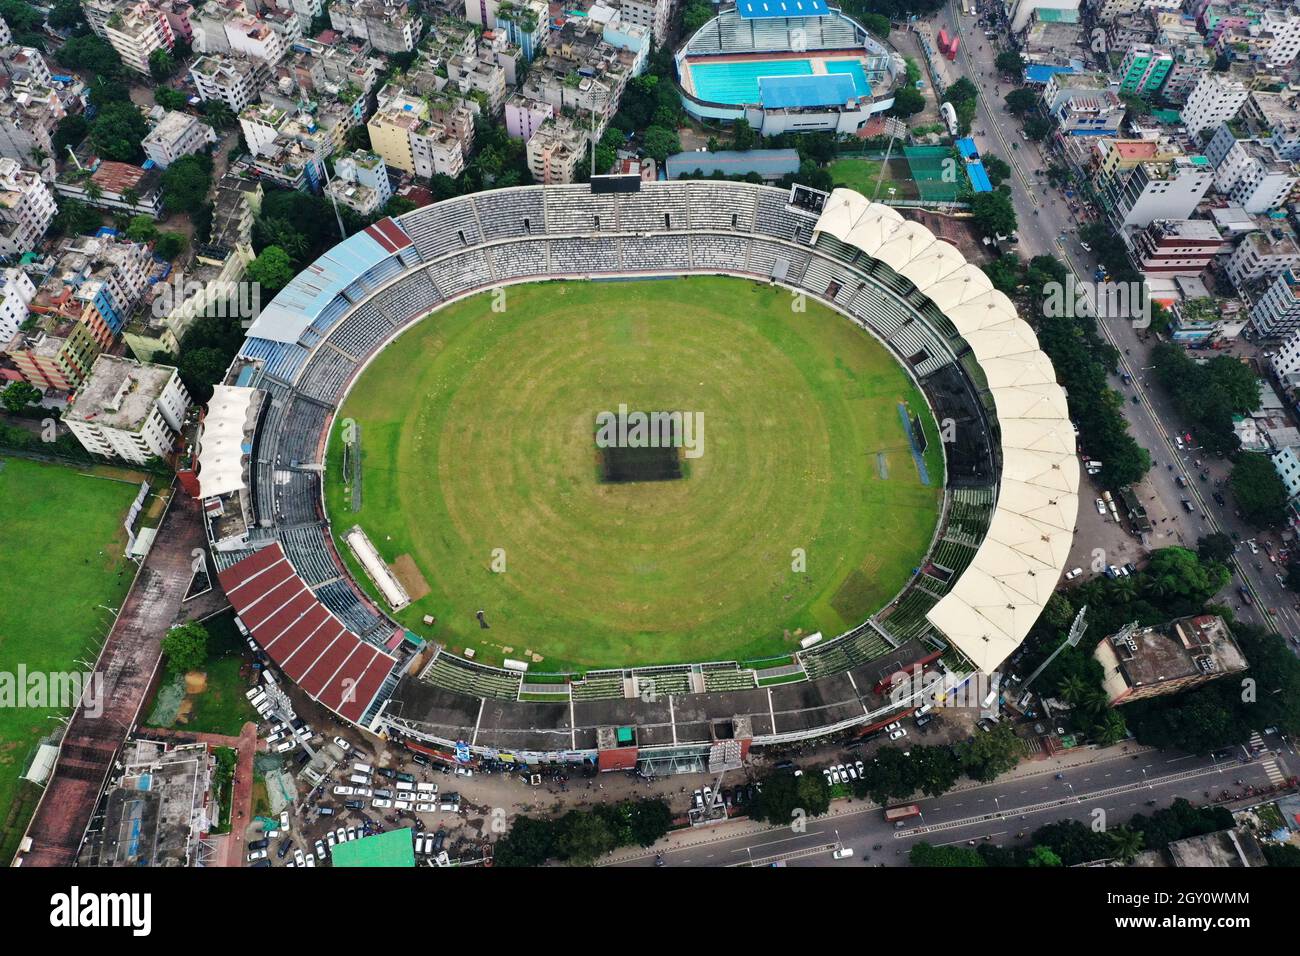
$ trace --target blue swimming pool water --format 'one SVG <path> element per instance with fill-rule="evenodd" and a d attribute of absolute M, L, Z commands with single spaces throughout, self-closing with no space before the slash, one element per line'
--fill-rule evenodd
<path fill-rule="evenodd" d="M 759 78 L 765 76 L 798 76 L 811 75 L 814 69 L 810 60 L 785 60 L 732 62 L 728 63 L 693 63 L 691 69 L 696 97 L 707 101 L 726 104 L 747 104 L 759 102 Z"/>
<path fill-rule="evenodd" d="M 714 63 L 696 62 L 690 66 L 697 97 L 706 101 L 728 104 L 747 104 L 760 102 L 759 78 L 769 76 L 808 76 L 814 73 L 813 62 L 807 59 L 785 59 Z M 835 60 L 824 62 L 826 73 L 849 75 L 853 80 L 857 95 L 870 96 L 871 88 L 860 62 L 855 60 Z"/>

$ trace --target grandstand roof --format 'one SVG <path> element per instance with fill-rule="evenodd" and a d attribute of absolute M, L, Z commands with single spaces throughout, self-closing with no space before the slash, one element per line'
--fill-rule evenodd
<path fill-rule="evenodd" d="M 255 422 L 251 417 L 255 410 L 256 389 L 216 384 L 208 404 L 198 445 L 200 496 L 208 498 L 236 491 L 243 487 L 243 456 L 251 453 L 250 435 Z"/>
<path fill-rule="evenodd" d="M 248 331 L 249 336 L 285 343 L 295 343 L 303 332 L 337 295 L 355 279 L 390 256 L 398 249 L 410 244 L 410 240 L 392 219 L 384 219 L 342 241 L 296 275 L 261 312 Z"/>
<path fill-rule="evenodd" d="M 795 17 L 817 17 L 829 15 L 829 8 L 826 0 L 738 0 L 736 10 L 743 19 L 761 19 Z"/>
<path fill-rule="evenodd" d="M 408 827 L 373 835 L 353 841 L 345 841 L 335 846 L 331 853 L 332 866 L 337 867 L 378 867 L 391 868 L 402 867 L 411 868 L 415 866 L 412 829 Z"/>
<path fill-rule="evenodd" d="M 764 108 L 774 109 L 789 108 L 803 108 L 843 104 L 858 97 L 857 88 L 851 75 L 839 73 L 796 76 L 759 77 L 760 100 Z"/>
<path fill-rule="evenodd" d="M 989 529 L 972 562 L 953 587 L 927 614 L 928 620 L 982 671 L 991 672 L 1019 646 L 1049 599 L 1066 564 L 1078 508 L 1079 466 L 1064 391 L 1057 385 L 1052 364 L 1039 347 L 1032 329 L 1017 315 L 1011 301 L 953 247 L 889 207 L 872 203 L 852 190 L 836 189 L 827 201 L 815 228 L 886 262 L 911 281 L 944 312 L 970 346 L 985 373 L 1001 431 L 1003 462 L 998 494 Z"/>
<path fill-rule="evenodd" d="M 325 706 L 354 723 L 361 719 L 393 668 L 396 658 L 347 629 L 304 583 L 284 554 L 281 544 L 277 541 L 228 567 L 218 575 L 222 588 L 257 643 L 292 681 Z"/>

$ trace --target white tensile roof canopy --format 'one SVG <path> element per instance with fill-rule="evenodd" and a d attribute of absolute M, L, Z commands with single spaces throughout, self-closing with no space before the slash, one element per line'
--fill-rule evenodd
<path fill-rule="evenodd" d="M 813 235 L 825 233 L 885 262 L 912 282 L 946 314 L 969 345 L 987 377 L 1001 431 L 1002 470 L 991 525 L 972 562 L 949 591 L 927 614 L 928 621 L 983 672 L 992 672 L 1019 646 L 1047 603 L 1067 563 L 1078 510 L 1079 465 L 1064 391 L 1056 382 L 1051 362 L 1039 347 L 1033 329 L 1017 315 L 1009 298 L 993 289 L 981 269 L 965 261 L 960 251 L 889 207 L 872 203 L 854 191 L 836 188 L 826 202 Z"/>
<path fill-rule="evenodd" d="M 236 491 L 243 487 L 243 457 L 246 453 L 245 442 L 253 424 L 251 420 L 257 389 L 236 386 L 216 385 L 212 397 L 209 401 L 198 441 L 198 475 L 201 497 L 208 498 Z"/>

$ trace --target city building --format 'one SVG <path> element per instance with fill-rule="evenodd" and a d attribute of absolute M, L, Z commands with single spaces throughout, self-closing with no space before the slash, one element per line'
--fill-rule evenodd
<path fill-rule="evenodd" d="M 1229 248 L 1219 231 L 1211 221 L 1202 219 L 1160 220 L 1151 221 L 1146 227 L 1135 232 L 1132 243 L 1134 260 L 1139 270 L 1145 274 L 1169 276 L 1200 276 L 1217 255 Z"/>
<path fill-rule="evenodd" d="M 1233 118 L 1245 102 L 1249 93 L 1245 84 L 1231 75 L 1205 71 L 1201 75 L 1189 93 L 1181 113 L 1182 121 L 1190 135 L 1195 136 L 1207 129 L 1211 129 Z"/>
<path fill-rule="evenodd" d="M 1255 90 L 1250 95 L 1240 111 L 1240 118 L 1254 137 L 1274 150 L 1280 158 L 1289 161 L 1300 161 L 1300 111 L 1297 107 L 1297 95 L 1294 91 L 1270 92 Z"/>
<path fill-rule="evenodd" d="M 1300 272 L 1300 247 L 1294 229 L 1283 220 L 1263 219 L 1259 228 L 1245 235 L 1233 250 L 1223 269 L 1238 290 L 1257 280 L 1279 276 L 1287 272 Z M 1258 331 L 1271 330 L 1266 334 L 1279 334 L 1275 321 L 1279 314 L 1263 308 L 1258 304 L 1252 311 L 1252 321 Z"/>
<path fill-rule="evenodd" d="M 350 207 L 363 217 L 375 216 L 383 209 L 392 195 L 386 165 L 383 158 L 375 153 L 358 150 L 335 160 L 334 167 L 335 176 L 326 187 L 326 194 L 338 202 Z"/>
<path fill-rule="evenodd" d="M 7 343 L 18 333 L 19 329 L 27 320 L 29 313 L 29 305 L 35 295 L 36 289 L 30 279 L 22 270 L 10 267 L 0 274 L 0 343 Z"/>
<path fill-rule="evenodd" d="M 542 184 L 565 184 L 573 182 L 578 165 L 586 156 L 587 134 L 564 114 L 545 121 L 527 141 L 526 150 L 529 169 L 535 182 Z"/>
<path fill-rule="evenodd" d="M 146 0 L 120 5 L 107 18 L 104 25 L 105 37 L 121 57 L 123 64 L 135 72 L 146 76 L 150 75 L 149 57 L 156 51 L 162 50 L 170 54 L 174 44 L 174 36 L 167 17 Z"/>
<path fill-rule="evenodd" d="M 1206 148 L 1205 156 L 1215 168 L 1214 185 L 1217 191 L 1252 215 L 1263 213 L 1280 207 L 1290 196 L 1300 177 L 1295 163 L 1281 158 L 1272 147 L 1253 139 L 1243 138 L 1233 124 L 1223 123 L 1218 127 Z"/>
<path fill-rule="evenodd" d="M 1174 64 L 1173 56 L 1146 43 L 1139 43 L 1127 48 L 1119 69 L 1121 94 L 1148 97 L 1153 95 L 1161 89 Z"/>
<path fill-rule="evenodd" d="M 1180 155 L 1168 162 L 1140 162 L 1127 172 L 1121 169 L 1100 183 L 1103 202 L 1118 229 L 1133 227 L 1143 228 L 1156 219 L 1188 219 L 1213 183 L 1213 170 L 1206 157 Z"/>
<path fill-rule="evenodd" d="M 1300 283 L 1293 269 L 1300 270 L 1300 259 L 1297 259 L 1293 268 L 1287 268 L 1271 278 L 1255 301 L 1251 311 L 1251 323 L 1260 337 L 1269 338 L 1293 335 L 1300 327 Z"/>
<path fill-rule="evenodd" d="M 265 61 L 258 59 L 239 58 L 220 54 L 209 54 L 197 58 L 190 67 L 189 75 L 194 83 L 197 94 L 202 100 L 221 100 L 237 115 L 249 105 L 257 100 L 260 90 L 271 76 Z"/>
<path fill-rule="evenodd" d="M 1128 628 L 1104 638 L 1095 648 L 1094 657 L 1103 668 L 1103 688 L 1112 706 L 1182 692 L 1220 677 L 1246 670 L 1247 663 L 1223 618 L 1211 615 L 1200 615 L 1175 620 L 1165 625 L 1145 628 Z"/>
<path fill-rule="evenodd" d="M 144 139 L 141 144 L 147 157 L 159 167 L 164 169 L 179 158 L 206 150 L 217 143 L 218 138 L 213 128 L 192 114 L 169 110 Z"/>
<path fill-rule="evenodd" d="M 1080 4 L 1079 0 L 1011 0 L 1006 5 L 1007 20 L 1013 33 L 1019 33 L 1029 25 L 1031 19 L 1036 12 L 1048 10 L 1059 11 L 1069 11 L 1077 15 Z"/>
<path fill-rule="evenodd" d="M 331 27 L 344 35 L 368 40 L 375 49 L 385 53 L 404 53 L 414 50 L 421 31 L 420 20 L 405 0 L 333 0 L 328 8 Z"/>
<path fill-rule="evenodd" d="M 511 94 L 505 105 L 505 117 L 507 132 L 511 138 L 529 140 L 539 127 L 556 114 L 554 108 L 548 103 L 533 99 L 522 93 L 516 92 Z"/>
<path fill-rule="evenodd" d="M 35 249 L 42 239 L 57 213 L 56 201 L 37 172 L 24 169 L 14 158 L 4 157 L 0 159 L 0 256 L 20 256 Z"/>
<path fill-rule="evenodd" d="M 62 393 L 72 391 L 84 380 L 101 349 L 88 327 L 77 319 L 58 313 L 40 315 L 32 314 L 29 328 L 17 332 L 0 349 L 8 357 L 24 380 L 40 390 L 53 389 Z"/>
<path fill-rule="evenodd" d="M 154 166 L 148 169 L 127 163 L 95 160 L 89 168 L 65 167 L 54 183 L 55 191 L 59 196 L 74 199 L 89 205 L 134 215 L 147 215 L 160 219 L 163 211 L 162 171 Z"/>
<path fill-rule="evenodd" d="M 95 360 L 89 376 L 78 388 L 63 417 L 63 421 L 86 449 L 93 454 L 118 458 L 143 466 L 154 458 L 166 459 L 175 449 L 177 437 L 191 401 L 175 367 L 149 364 L 101 353 Z"/>
<path fill-rule="evenodd" d="M 367 123 L 373 151 L 388 165 L 419 176 L 447 175 L 453 177 L 459 175 L 472 148 L 474 132 L 474 114 L 465 101 L 455 97 L 414 96 L 402 87 L 389 84 L 379 92 L 377 110 Z"/>

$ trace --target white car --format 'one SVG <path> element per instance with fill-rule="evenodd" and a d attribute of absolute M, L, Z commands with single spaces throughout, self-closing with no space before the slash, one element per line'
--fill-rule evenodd
<path fill-rule="evenodd" d="M 315 855 L 322 860 L 325 859 L 327 850 L 325 842 L 319 839 L 314 842 Z"/>
<path fill-rule="evenodd" d="M 280 826 L 280 830 L 287 831 L 290 829 L 290 821 L 289 812 L 286 810 L 281 812 L 279 818 Z"/>
<path fill-rule="evenodd" d="M 1254 539 L 1248 539 L 1246 542 L 1252 554 L 1258 554 L 1258 548 Z"/>
<path fill-rule="evenodd" d="M 851 848 L 842 848 L 834 851 L 832 855 L 834 860 L 839 860 L 851 858 L 854 856 L 854 850 Z"/>
<path fill-rule="evenodd" d="M 433 803 L 420 803 L 416 805 L 416 810 L 419 812 L 436 812 L 438 808 L 438 805 Z"/>
<path fill-rule="evenodd" d="M 893 731 L 899 729 L 901 726 L 901 722 L 896 721 L 887 725 L 884 729 L 886 731 Z"/>
<path fill-rule="evenodd" d="M 1077 567 L 1065 573 L 1065 580 L 1072 580 L 1080 576 L 1083 572 L 1082 568 Z"/>
<path fill-rule="evenodd" d="M 275 752 L 280 753 L 286 752 L 293 749 L 298 743 L 292 739 L 288 739 L 283 741 L 275 746 Z"/>
<path fill-rule="evenodd" d="M 346 754 L 350 752 L 352 748 L 348 741 L 340 736 L 336 736 L 332 738 L 334 743 Z"/>
<path fill-rule="evenodd" d="M 328 848 L 332 850 L 336 845 L 339 842 L 336 834 L 333 830 L 326 833 L 326 843 Z"/>
<path fill-rule="evenodd" d="M 1107 511 L 1106 505 L 1103 499 L 1099 498 L 1095 498 L 1095 506 L 1098 513 L 1099 514 L 1104 516 Z"/>
<path fill-rule="evenodd" d="M 299 848 L 294 848 L 294 859 L 296 866 L 301 867 L 307 866 L 303 851 Z"/>
<path fill-rule="evenodd" d="M 425 838 L 423 834 L 417 833 L 414 837 L 414 852 L 418 855 L 423 855 L 425 852 Z"/>
<path fill-rule="evenodd" d="M 259 860 L 266 859 L 268 855 L 267 851 L 264 849 L 260 849 L 248 853 L 247 857 L 247 861 L 251 863 Z"/>
<path fill-rule="evenodd" d="M 360 797 L 370 797 L 374 794 L 372 788 L 364 787 L 354 787 L 354 795 Z"/>
<path fill-rule="evenodd" d="M 393 805 L 394 809 L 403 810 L 403 811 L 412 809 L 413 805 L 411 802 L 399 799 L 394 801 Z"/>
<path fill-rule="evenodd" d="M 316 865 L 316 856 L 310 853 L 306 855 L 306 868 L 314 868 Z M 321 860 L 325 859 L 322 855 Z"/>
<path fill-rule="evenodd" d="M 383 809 L 392 807 L 392 801 L 384 798 L 376 798 L 371 801 L 372 808 L 379 809 Z"/>
<path fill-rule="evenodd" d="M 359 838 L 359 829 L 355 826 L 350 826 L 346 832 L 346 839 L 349 841 L 353 841 Z"/>
<path fill-rule="evenodd" d="M 473 770 L 467 767 L 457 766 L 454 771 L 456 776 L 471 777 L 473 774 Z"/>
<path fill-rule="evenodd" d="M 353 795 L 355 792 L 355 788 L 347 785 L 335 785 L 332 791 L 334 795 L 349 796 Z"/>
<path fill-rule="evenodd" d="M 888 735 L 891 741 L 900 739 L 906 736 L 907 732 L 905 729 L 901 728 Z"/>

